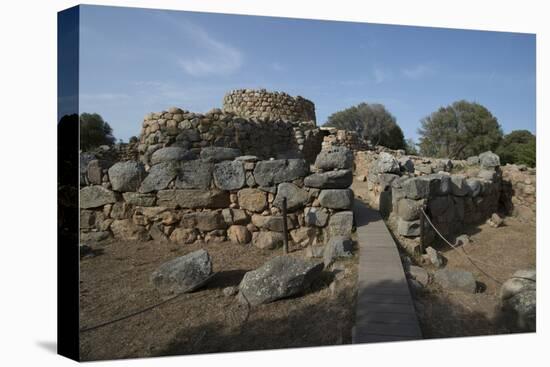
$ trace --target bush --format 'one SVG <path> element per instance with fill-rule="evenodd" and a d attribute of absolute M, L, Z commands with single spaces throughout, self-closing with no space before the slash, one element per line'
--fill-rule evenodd
<path fill-rule="evenodd" d="M 530 132 L 526 130 L 516 130 L 504 136 L 504 137 L 496 152 L 500 156 L 501 164 L 523 164 L 532 167 L 536 167 L 536 137 Z"/>
<path fill-rule="evenodd" d="M 335 113 L 329 116 L 328 120 L 325 126 L 333 127 L 344 130 L 355 131 L 361 136 L 375 145 L 381 145 L 393 149 L 405 149 L 405 143 L 404 136 L 400 127 L 397 125 L 395 117 L 390 114 L 382 104 L 376 104 L 360 103 L 360 104 Z"/>
<path fill-rule="evenodd" d="M 478 103 L 461 100 L 456 102 L 449 106 L 443 107 L 421 120 L 421 127 L 418 131 L 421 137 L 419 145 L 421 154 L 436 157 L 456 159 L 463 159 L 490 150 L 495 151 L 502 139 L 503 133 L 497 120 L 488 109 Z"/>
<path fill-rule="evenodd" d="M 100 115 L 96 113 L 91 114 L 89 113 L 82 113 L 80 116 L 80 150 L 86 151 L 102 145 L 112 145 L 116 140 L 112 133 L 112 129 L 108 123 L 104 121 Z"/>

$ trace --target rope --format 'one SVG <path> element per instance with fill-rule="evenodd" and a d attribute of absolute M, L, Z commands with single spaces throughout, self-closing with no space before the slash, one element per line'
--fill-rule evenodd
<path fill-rule="evenodd" d="M 462 255 L 480 271 L 488 277 L 499 284 L 503 284 L 504 283 L 486 272 L 478 266 L 475 262 L 484 265 L 492 267 L 507 269 L 512 270 L 516 270 L 516 268 L 508 267 L 501 265 L 497 265 L 488 263 L 484 261 L 478 259 L 467 254 L 463 247 L 458 247 L 453 244 L 446 239 L 439 231 L 434 225 L 431 221 L 429 217 L 425 212 L 423 208 L 420 209 L 422 213 L 430 225 L 433 229 L 443 241 L 453 249 L 456 250 Z M 460 248 L 463 251 L 458 251 Z"/>
<path fill-rule="evenodd" d="M 151 310 L 167 303 L 176 299 L 192 289 L 198 286 L 192 286 L 177 294 L 176 295 L 162 301 L 137 311 L 128 314 L 112 320 L 89 327 L 84 328 L 79 330 L 81 333 L 90 331 L 94 330 L 122 321 Z M 214 276 L 216 274 L 213 274 L 204 280 L 203 284 Z"/>

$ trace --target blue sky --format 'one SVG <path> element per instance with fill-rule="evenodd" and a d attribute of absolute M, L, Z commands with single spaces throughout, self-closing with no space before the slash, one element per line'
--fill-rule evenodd
<path fill-rule="evenodd" d="M 495 115 L 506 133 L 516 129 L 527 129 L 534 132 L 536 124 L 535 93 L 535 35 L 525 34 L 324 21 L 95 6 L 82 6 L 80 16 L 80 112 L 98 112 L 113 127 L 115 136 L 126 140 L 133 135 L 138 135 L 143 117 L 147 112 L 162 111 L 173 105 L 196 112 L 206 112 L 212 108 L 221 106 L 224 94 L 233 88 L 264 88 L 302 96 L 315 102 L 318 126 L 324 123 L 330 114 L 361 102 L 382 103 L 396 118 L 406 137 L 418 140 L 417 130 L 421 119 L 440 107 L 461 99 L 482 103 Z"/>

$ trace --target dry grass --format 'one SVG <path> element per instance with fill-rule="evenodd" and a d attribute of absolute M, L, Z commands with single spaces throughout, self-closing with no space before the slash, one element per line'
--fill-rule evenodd
<path fill-rule="evenodd" d="M 180 256 L 203 247 L 208 250 L 213 259 L 214 271 L 218 273 L 204 288 L 182 296 L 159 307 L 126 320 L 97 329 L 81 333 L 81 355 L 84 360 L 130 358 L 179 354 L 204 353 L 329 345 L 350 343 L 355 307 L 357 269 L 356 258 L 342 262 L 346 269 L 346 276 L 339 282 L 334 293 L 328 288 L 334 277 L 328 270 L 305 294 L 249 309 L 237 302 L 235 297 L 223 296 L 222 288 L 238 285 L 245 272 L 256 268 L 282 251 L 263 251 L 251 246 L 242 246 L 227 242 L 217 244 L 176 246 L 147 242 L 119 242 L 113 241 L 100 248 L 98 256 L 82 259 L 81 264 L 81 329 L 110 320 L 157 303 L 162 300 L 149 282 L 149 276 L 154 269 L 167 260 Z M 302 256 L 302 251 L 294 251 L 292 256 Z"/>
<path fill-rule="evenodd" d="M 520 222 L 516 219 L 508 217 L 502 227 L 494 228 L 484 224 L 477 227 L 471 227 L 466 232 L 471 236 L 472 242 L 463 247 L 467 254 L 488 264 L 496 266 L 490 266 L 478 263 L 474 265 L 457 251 L 441 245 L 440 249 L 447 260 L 446 268 L 464 270 L 472 272 L 482 289 L 481 293 L 470 294 L 445 291 L 432 284 L 425 292 L 418 296 L 418 300 L 422 305 L 423 312 L 419 313 L 422 328 L 425 337 L 430 338 L 469 336 L 480 335 L 492 335 L 513 332 L 517 331 L 500 312 L 499 295 L 501 284 L 513 274 L 516 270 L 536 267 L 536 230 L 534 225 Z"/>

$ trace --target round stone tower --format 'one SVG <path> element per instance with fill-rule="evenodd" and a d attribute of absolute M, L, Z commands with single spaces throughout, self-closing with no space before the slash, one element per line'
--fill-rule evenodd
<path fill-rule="evenodd" d="M 238 89 L 230 92 L 225 95 L 223 102 L 223 110 L 227 112 L 231 112 L 246 118 L 261 118 L 271 120 L 282 120 L 294 122 L 311 121 L 316 122 L 315 109 L 314 103 L 300 96 L 294 97 L 282 92 L 269 92 L 264 89 L 257 90 L 247 89 Z"/>

